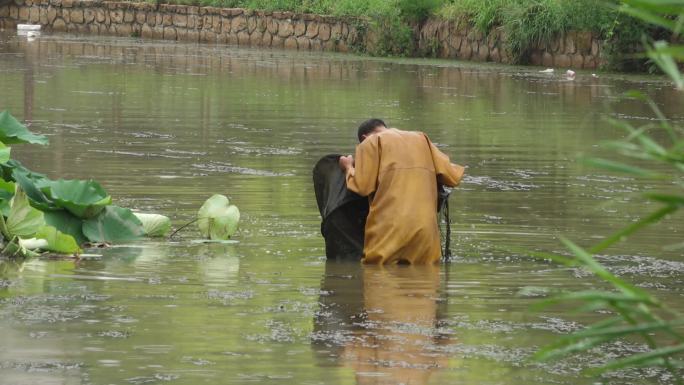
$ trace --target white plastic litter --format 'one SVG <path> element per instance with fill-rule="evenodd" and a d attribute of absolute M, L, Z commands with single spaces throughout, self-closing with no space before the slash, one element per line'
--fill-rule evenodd
<path fill-rule="evenodd" d="M 17 31 L 40 31 L 41 29 L 41 25 L 27 24 L 18 24 L 17 27 Z"/>

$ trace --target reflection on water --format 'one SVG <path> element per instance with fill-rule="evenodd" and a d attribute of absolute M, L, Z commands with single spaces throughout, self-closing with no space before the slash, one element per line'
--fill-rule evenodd
<path fill-rule="evenodd" d="M 331 361 L 354 369 L 357 384 L 426 384 L 432 372 L 446 366 L 449 356 L 433 348 L 437 343 L 447 343 L 449 336 L 441 335 L 438 329 L 438 316 L 445 316 L 439 313 L 438 304 L 440 284 L 439 266 L 418 267 L 398 266 L 381 267 L 366 266 L 350 263 L 328 262 L 322 284 L 321 307 L 315 321 L 312 342 L 323 365 Z"/>
<path fill-rule="evenodd" d="M 597 380 L 581 377 L 580 370 L 600 363 L 603 356 L 644 349 L 629 341 L 556 363 L 532 364 L 527 359 L 536 349 L 600 316 L 574 314 L 567 308 L 532 314 L 528 306 L 557 289 L 592 289 L 598 282 L 580 269 L 564 269 L 500 251 L 500 246 L 559 251 L 558 233 L 585 245 L 595 244 L 602 236 L 652 210 L 637 195 L 644 188 L 668 187 L 590 169 L 575 160 L 578 154 L 599 152 L 596 143 L 623 135 L 601 121 L 604 114 L 631 119 L 652 119 L 640 101 L 617 99 L 621 93 L 633 87 L 649 94 L 670 118 L 682 120 L 682 98 L 659 78 L 579 74 L 575 82 L 527 68 L 468 64 L 440 61 L 394 61 L 315 53 L 305 53 L 96 37 L 44 36 L 31 43 L 13 36 L 0 36 L 0 105 L 51 138 L 49 148 L 13 145 L 12 156 L 54 178 L 94 178 L 102 182 L 118 205 L 169 215 L 177 228 L 193 219 L 202 203 L 214 193 L 226 193 L 244 214 L 235 245 L 192 243 L 198 235 L 191 225 L 171 241 L 150 241 L 87 251 L 88 257 L 78 261 L 34 260 L 21 265 L 0 261 L 0 384 L 199 384 L 289 383 L 304 384 L 412 383 L 419 384 L 671 384 L 661 371 L 624 371 Z M 324 263 L 324 245 L 311 180 L 311 168 L 324 154 L 353 152 L 357 123 L 371 116 L 382 117 L 399 128 L 424 130 L 456 162 L 469 165 L 467 178 L 451 198 L 455 261 L 439 268 L 380 268 Z M 682 310 L 682 253 L 661 248 L 681 241 L 681 218 L 672 218 L 598 258 L 614 272 L 651 291 L 673 308 Z"/>

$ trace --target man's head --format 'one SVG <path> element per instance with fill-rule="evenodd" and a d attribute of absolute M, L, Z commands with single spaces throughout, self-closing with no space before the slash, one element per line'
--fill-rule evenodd
<path fill-rule="evenodd" d="M 363 142 L 365 138 L 373 134 L 383 130 L 387 128 L 383 120 L 377 119 L 369 119 L 361 124 L 358 129 L 358 134 L 357 132 L 359 142 Z"/>

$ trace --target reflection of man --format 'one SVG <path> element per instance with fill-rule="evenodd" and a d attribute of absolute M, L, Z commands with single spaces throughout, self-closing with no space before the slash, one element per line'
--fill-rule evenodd
<path fill-rule="evenodd" d="M 458 185 L 463 175 L 464 167 L 450 163 L 449 158 L 433 145 L 426 134 L 387 128 L 382 120 L 372 119 L 359 126 L 358 138 L 361 143 L 357 146 L 355 160 L 350 156 L 340 158 L 340 167 L 346 172 L 347 188 L 361 195 L 370 197 L 370 211 L 366 223 L 363 262 L 386 264 L 396 263 L 427 264 L 437 262 L 441 256 L 439 232 L 436 213 L 437 191 L 437 182 L 452 187 Z"/>
<path fill-rule="evenodd" d="M 439 334 L 436 327 L 441 312 L 437 300 L 440 288 L 439 266 L 363 266 L 352 263 L 337 263 L 329 260 L 326 266 L 326 275 L 322 283 L 321 309 L 314 323 L 314 345 L 323 365 L 338 364 L 354 369 L 357 384 L 406 384 L 425 385 L 435 371 L 448 365 L 448 357 L 439 349 L 439 345 L 454 342 Z"/>

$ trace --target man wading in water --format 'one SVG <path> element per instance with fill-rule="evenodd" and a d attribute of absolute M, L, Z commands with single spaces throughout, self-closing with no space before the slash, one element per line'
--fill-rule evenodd
<path fill-rule="evenodd" d="M 347 188 L 360 195 L 369 197 L 370 209 L 365 228 L 365 237 L 362 262 L 372 264 L 391 264 L 395 263 L 428 264 L 438 262 L 441 256 L 439 231 L 436 212 L 437 192 L 437 182 L 450 187 L 458 186 L 464 172 L 464 167 L 451 163 L 448 156 L 435 147 L 426 135 L 420 132 L 409 132 L 387 127 L 382 120 L 372 119 L 363 123 L 358 130 L 359 144 L 356 149 L 355 159 L 351 156 L 341 156 L 339 163 L 346 176 Z"/>

